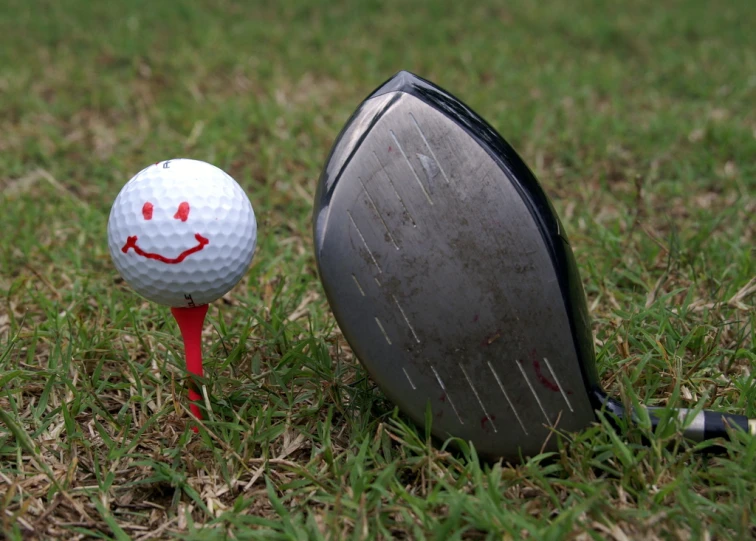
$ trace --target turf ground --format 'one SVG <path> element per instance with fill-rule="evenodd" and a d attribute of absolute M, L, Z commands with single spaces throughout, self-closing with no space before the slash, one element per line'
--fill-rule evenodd
<path fill-rule="evenodd" d="M 316 2 L 168 1 L 5 0 L 0 15 L 0 524 L 6 538 L 364 539 L 368 538 L 443 539 L 743 539 L 756 536 L 756 439 L 735 434 L 718 457 L 704 454 L 677 438 L 673 424 L 653 434 L 641 426 L 614 432 L 601 425 L 563 439 L 558 453 L 519 465 L 482 464 L 471 449 L 458 454 L 436 445 L 393 410 L 351 355 L 329 311 L 315 272 L 309 221 L 318 173 L 339 130 L 359 101 L 399 69 L 408 69 L 440 84 L 475 108 L 516 147 L 554 201 L 575 249 L 589 301 L 603 384 L 629 404 L 704 406 L 756 417 L 755 347 L 756 43 L 753 2 L 548 0 L 540 2 Z M 119 280 L 107 253 L 105 231 L 110 204 L 125 181 L 148 163 L 178 155 L 204 160 L 226 169 L 247 190 L 259 216 L 259 246 L 252 268 L 240 286 L 211 307 L 204 337 L 210 417 L 198 437 L 189 430 L 180 340 L 168 310 L 143 301 Z"/>

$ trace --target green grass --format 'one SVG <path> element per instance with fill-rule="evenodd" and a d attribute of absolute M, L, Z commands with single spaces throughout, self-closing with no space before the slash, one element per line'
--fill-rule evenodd
<path fill-rule="evenodd" d="M 717 6 L 704 0 L 655 2 L 461 2 L 286 2 L 197 1 L 107 2 L 6 0 L 0 14 L 0 522 L 6 538 L 348 539 L 403 537 L 412 539 L 591 538 L 748 538 L 756 534 L 756 439 L 735 434 L 719 456 L 699 453 L 669 425 L 654 435 L 640 425 L 613 432 L 605 423 L 563 439 L 558 453 L 519 465 L 483 464 L 471 449 L 451 453 L 394 411 L 348 350 L 330 314 L 315 271 L 309 220 L 318 173 L 341 126 L 364 96 L 399 69 L 409 69 L 447 88 L 488 119 L 518 150 L 549 192 L 571 238 L 589 299 L 603 384 L 628 403 L 715 408 L 756 417 L 754 310 L 756 183 L 756 44 L 751 1 L 738 0 Z M 233 292 L 211 306 L 205 335 L 206 383 L 211 412 L 199 436 L 190 431 L 180 338 L 168 310 L 141 300 L 119 280 L 107 252 L 105 231 L 110 204 L 125 181 L 148 163 L 180 155 L 208 161 L 228 170 L 248 192 L 259 217 L 258 251 L 249 274 Z"/>

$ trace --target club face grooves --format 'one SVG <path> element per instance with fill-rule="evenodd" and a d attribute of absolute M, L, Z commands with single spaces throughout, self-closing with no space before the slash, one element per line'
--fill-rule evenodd
<path fill-rule="evenodd" d="M 512 148 L 484 121 L 450 94 L 404 71 L 387 82 L 363 102 L 342 131 L 326 163 L 316 196 L 313 220 L 316 260 L 327 298 L 342 331 L 353 350 L 385 394 L 416 422 L 423 424 L 428 403 L 433 414 L 432 433 L 443 439 L 452 436 L 472 441 L 483 457 L 515 459 L 556 445 L 550 430 L 578 431 L 595 419 L 589 390 L 598 386 L 585 300 L 573 256 L 557 218 L 539 184 Z"/>

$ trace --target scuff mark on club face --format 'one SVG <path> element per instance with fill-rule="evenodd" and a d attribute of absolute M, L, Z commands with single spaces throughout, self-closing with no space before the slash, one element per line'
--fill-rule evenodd
<path fill-rule="evenodd" d="M 554 449 L 558 438 L 548 435 L 553 427 L 568 432 L 581 430 L 595 420 L 594 410 L 604 396 L 598 384 L 590 328 L 582 287 L 569 243 L 546 195 L 517 153 L 481 118 L 444 90 L 407 72 L 400 72 L 365 100 L 344 127 L 329 156 L 317 190 L 313 219 L 316 258 L 322 283 L 334 315 L 350 346 L 384 393 L 417 423 L 423 425 L 428 403 L 432 412 L 432 432 L 443 440 L 451 436 L 471 441 L 483 457 L 514 460 L 539 453 L 548 439 L 547 449 Z"/>

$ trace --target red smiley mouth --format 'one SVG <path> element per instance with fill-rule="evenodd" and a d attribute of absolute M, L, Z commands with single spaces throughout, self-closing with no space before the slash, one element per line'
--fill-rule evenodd
<path fill-rule="evenodd" d="M 127 253 L 130 248 L 134 249 L 135 253 L 143 257 L 160 261 L 167 264 L 176 264 L 180 263 L 190 255 L 200 251 L 209 243 L 209 240 L 198 233 L 194 235 L 199 244 L 189 249 L 185 250 L 175 258 L 168 258 L 162 255 L 155 253 L 146 252 L 136 245 L 138 238 L 137 236 L 128 236 L 127 241 L 121 249 L 123 253 Z"/>

